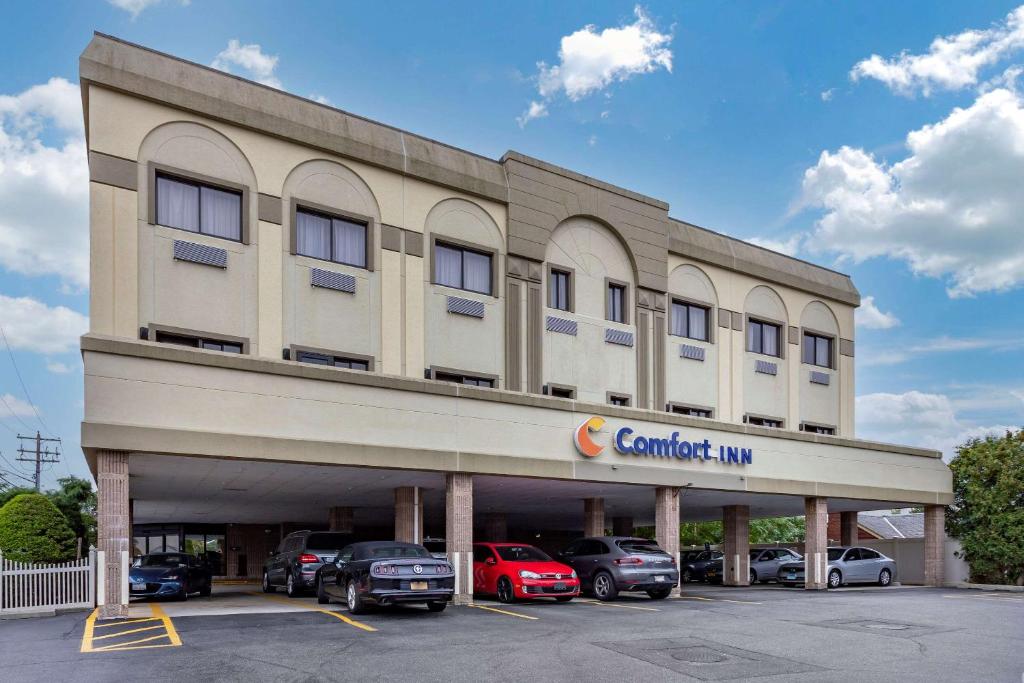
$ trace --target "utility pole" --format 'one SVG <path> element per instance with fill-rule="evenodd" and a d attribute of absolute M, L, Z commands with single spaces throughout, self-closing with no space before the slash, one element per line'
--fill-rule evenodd
<path fill-rule="evenodd" d="M 17 438 L 22 441 L 34 442 L 34 448 L 26 449 L 23 444 L 18 450 L 19 456 L 16 460 L 35 463 L 34 480 L 34 487 L 36 492 L 40 492 L 41 464 L 59 462 L 61 438 L 45 438 L 37 431 L 35 436 L 23 436 L 18 433 Z M 53 451 L 47 445 L 44 451 L 43 443 L 56 442 Z"/>

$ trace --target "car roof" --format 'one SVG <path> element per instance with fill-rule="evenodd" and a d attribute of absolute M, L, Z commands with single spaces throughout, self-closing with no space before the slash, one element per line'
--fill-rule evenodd
<path fill-rule="evenodd" d="M 420 544 L 396 541 L 363 541 L 350 544 L 353 547 L 365 548 L 380 547 L 391 547 L 396 546 L 422 548 Z"/>
<path fill-rule="evenodd" d="M 648 542 L 657 544 L 655 540 L 634 536 L 618 536 L 612 535 L 610 536 L 597 536 L 585 537 L 581 539 L 575 539 L 578 540 L 590 540 L 615 541 L 627 540 Z"/>
<path fill-rule="evenodd" d="M 159 551 L 155 552 L 149 553 L 143 556 L 152 556 L 175 555 L 190 555 L 190 553 L 183 551 Z"/>

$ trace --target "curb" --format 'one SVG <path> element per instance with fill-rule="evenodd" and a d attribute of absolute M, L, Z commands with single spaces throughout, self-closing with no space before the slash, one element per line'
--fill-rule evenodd
<path fill-rule="evenodd" d="M 964 582 L 958 582 L 951 586 L 958 589 L 967 589 L 991 591 L 997 591 L 1019 593 L 1024 593 L 1024 586 L 1019 586 L 996 584 L 980 584 Z"/>

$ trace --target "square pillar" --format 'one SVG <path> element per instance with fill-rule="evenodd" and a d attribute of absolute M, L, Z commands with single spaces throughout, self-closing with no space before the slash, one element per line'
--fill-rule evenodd
<path fill-rule="evenodd" d="M 657 544 L 674 559 L 676 568 L 679 568 L 680 499 L 680 489 L 676 487 L 656 487 L 655 492 L 655 532 Z M 679 590 L 679 586 L 677 582 L 672 589 L 672 594 L 677 595 Z M 630 528 L 632 525 L 632 519 L 628 518 Z"/>
<path fill-rule="evenodd" d="M 821 590 L 827 588 L 827 548 L 828 544 L 827 533 L 828 520 L 827 499 L 819 497 L 805 497 L 805 535 L 804 552 L 805 588 L 809 590 Z"/>
<path fill-rule="evenodd" d="M 612 520 L 613 535 L 618 536 L 634 536 L 634 524 L 632 516 L 615 516 Z"/>
<path fill-rule="evenodd" d="M 104 561 L 98 579 L 104 583 L 104 604 L 100 605 L 99 618 L 127 617 L 128 613 L 126 562 L 122 559 L 130 550 L 129 457 L 128 452 L 100 450 L 97 454 L 97 525 L 98 549 L 104 553 Z"/>
<path fill-rule="evenodd" d="M 345 533 L 354 533 L 354 513 L 353 508 L 340 506 L 331 506 L 328 512 L 328 525 L 330 531 Z"/>
<path fill-rule="evenodd" d="M 455 594 L 453 599 L 455 604 L 468 604 L 472 602 L 473 590 L 473 482 L 471 474 L 461 473 L 448 473 L 446 477 L 446 549 L 449 560 L 455 568 L 456 572 Z"/>
<path fill-rule="evenodd" d="M 723 525 L 724 531 L 723 554 L 723 585 L 730 586 L 746 586 L 750 585 L 749 546 L 749 506 L 743 505 L 723 506 Z"/>
<path fill-rule="evenodd" d="M 840 544 L 844 546 L 852 546 L 857 545 L 859 539 L 858 520 L 858 512 L 854 511 L 850 512 L 840 512 Z"/>
<path fill-rule="evenodd" d="M 604 502 L 604 498 L 588 498 L 584 500 L 584 536 L 590 537 L 605 536 L 605 523 Z"/>
<path fill-rule="evenodd" d="M 489 541 L 494 542 L 504 542 L 508 540 L 507 525 L 507 516 L 502 513 L 492 513 L 485 516 L 484 521 L 484 538 Z"/>
<path fill-rule="evenodd" d="M 421 543 L 423 539 L 422 530 L 422 504 L 420 487 L 396 487 L 395 492 L 395 540 L 400 542 Z"/>
<path fill-rule="evenodd" d="M 945 507 L 941 505 L 925 505 L 924 510 L 924 585 L 939 587 L 945 584 L 944 565 L 944 554 L 945 532 L 944 527 Z"/>

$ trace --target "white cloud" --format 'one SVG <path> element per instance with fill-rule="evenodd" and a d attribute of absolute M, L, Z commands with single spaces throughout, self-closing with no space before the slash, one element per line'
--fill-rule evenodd
<path fill-rule="evenodd" d="M 925 54 L 911 54 L 905 51 L 888 60 L 876 54 L 855 64 L 850 73 L 851 80 L 857 81 L 863 78 L 872 78 L 880 81 L 898 94 L 909 95 L 919 92 L 927 96 L 938 90 L 957 90 L 978 84 L 980 70 L 993 65 L 1024 46 L 1024 5 L 1010 12 L 1003 21 L 983 30 L 969 29 L 958 34 L 935 38 Z"/>
<path fill-rule="evenodd" d="M 516 120 L 521 129 L 532 120 L 544 117 L 548 115 L 547 107 L 545 103 L 532 100 L 529 106 Z"/>
<path fill-rule="evenodd" d="M 109 4 L 130 13 L 133 20 L 137 18 L 140 13 L 149 7 L 159 4 L 162 0 L 107 0 Z M 190 0 L 178 0 L 182 6 L 186 6 L 190 4 Z"/>
<path fill-rule="evenodd" d="M 836 89 L 834 88 L 830 88 L 821 92 L 820 95 L 821 101 L 828 102 L 832 100 Z"/>
<path fill-rule="evenodd" d="M 886 349 L 866 351 L 858 361 L 861 366 L 872 366 L 895 365 L 927 355 L 971 351 L 982 351 L 1003 353 L 1021 351 L 1024 347 L 1024 338 L 1019 337 L 1003 338 L 995 337 L 969 338 L 941 336 L 922 342 L 905 341 L 900 344 L 900 350 Z"/>
<path fill-rule="evenodd" d="M 31 417 L 35 416 L 32 405 L 24 401 L 9 393 L 0 395 L 0 402 L 5 403 L 7 408 L 0 413 L 0 418 L 13 416 L 18 417 Z"/>
<path fill-rule="evenodd" d="M 596 134 L 591 134 L 593 135 L 590 135 L 587 141 L 588 146 L 592 147 L 596 145 L 598 141 L 598 138 Z"/>
<path fill-rule="evenodd" d="M 805 233 L 797 233 L 784 240 L 768 238 L 754 237 L 748 239 L 749 242 L 766 249 L 790 256 L 795 256 L 800 250 L 803 242 L 806 237 Z"/>
<path fill-rule="evenodd" d="M 537 87 L 543 102 L 532 102 L 528 111 L 517 119 L 522 126 L 546 112 L 546 103 L 563 92 L 572 102 L 604 90 L 613 83 L 625 81 L 637 75 L 650 73 L 662 68 L 671 73 L 673 56 L 670 46 L 673 36 L 660 30 L 639 5 L 634 8 L 635 19 L 633 23 L 598 31 L 597 26 L 589 25 L 561 38 L 558 63 L 550 66 L 544 62 L 538 62 Z M 530 111 L 537 111 L 538 115 L 531 116 Z"/>
<path fill-rule="evenodd" d="M 969 108 L 957 108 L 944 120 L 908 133 L 906 143 L 910 155 L 895 164 L 880 161 L 864 150 L 845 146 L 834 152 L 823 151 L 816 165 L 804 172 L 801 207 L 820 207 L 826 212 L 816 225 L 815 238 L 807 243 L 815 251 L 833 251 L 857 263 L 877 256 L 905 260 L 915 274 L 946 279 L 948 295 L 955 298 L 1009 290 L 1024 284 L 1024 241 L 1021 237 L 1020 215 L 1024 215 L 1024 198 L 1019 181 L 1024 175 L 1024 103 L 1016 93 L 999 88 L 981 96 Z"/>
<path fill-rule="evenodd" d="M 80 289 L 87 286 L 89 273 L 88 252 L 88 171 L 79 88 L 62 78 L 51 78 L 47 83 L 34 86 L 16 95 L 0 95 L 0 267 L 25 275 L 57 274 L 65 284 Z"/>
<path fill-rule="evenodd" d="M 308 98 L 318 103 L 329 106 L 334 106 L 330 99 L 323 95 L 313 93 L 308 96 Z"/>
<path fill-rule="evenodd" d="M 896 316 L 891 313 L 881 311 L 875 304 L 874 296 L 867 296 L 862 299 L 860 307 L 855 312 L 855 322 L 856 326 L 870 329 L 889 329 L 900 325 L 900 321 Z"/>
<path fill-rule="evenodd" d="M 279 58 L 275 55 L 264 54 L 259 44 L 242 44 L 236 39 L 230 39 L 226 48 L 217 55 L 211 64 L 212 67 L 233 74 L 232 68 L 242 68 L 245 76 L 260 83 L 278 89 L 282 88 L 281 82 L 274 74 Z"/>
<path fill-rule="evenodd" d="M 54 354 L 67 352 L 77 347 L 80 336 L 88 330 L 88 317 L 63 306 L 51 307 L 35 299 L 27 297 L 13 298 L 0 294 L 0 321 L 8 342 L 12 350 L 23 350 L 47 354 Z"/>
<path fill-rule="evenodd" d="M 72 368 L 68 365 L 62 362 L 52 361 L 48 361 L 46 366 L 48 371 L 54 374 L 67 374 L 72 372 Z"/>
<path fill-rule="evenodd" d="M 958 415 L 951 400 L 944 394 L 935 394 L 911 391 L 900 394 L 878 393 L 856 397 L 857 433 L 858 438 L 929 448 L 941 451 L 947 461 L 955 452 L 955 448 L 972 438 L 982 438 L 989 435 L 1000 435 L 1015 427 L 1003 425 L 988 425 L 974 424 Z"/>

